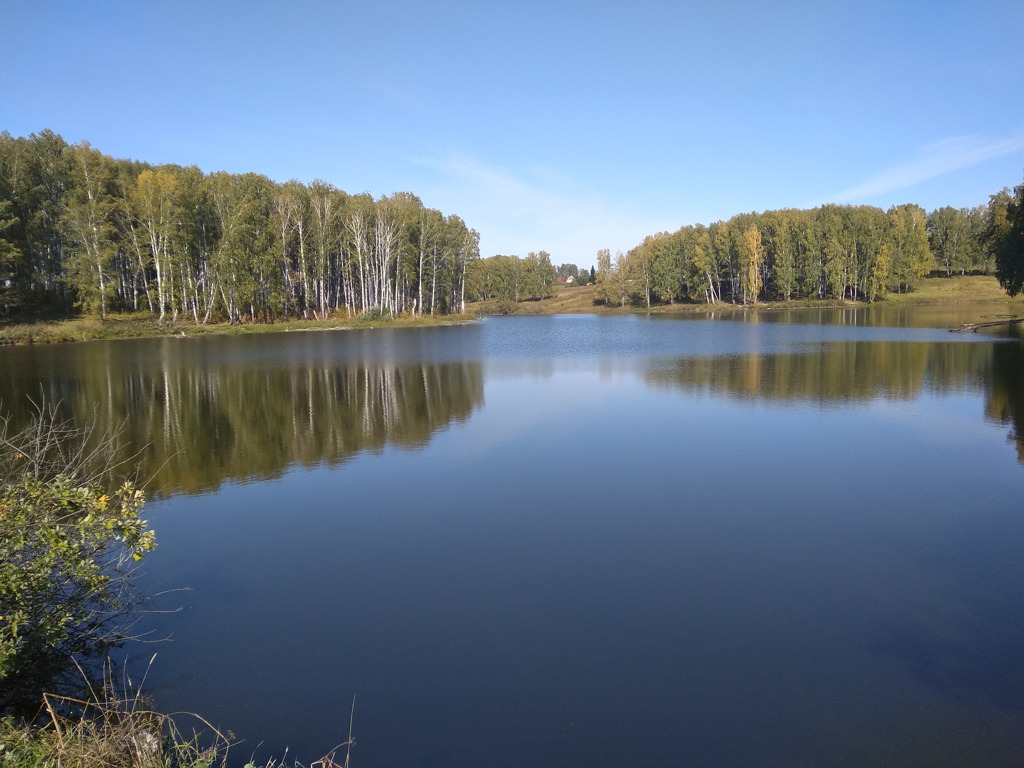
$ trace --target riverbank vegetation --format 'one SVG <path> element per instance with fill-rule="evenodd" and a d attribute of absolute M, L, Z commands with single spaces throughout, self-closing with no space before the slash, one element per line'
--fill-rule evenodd
<path fill-rule="evenodd" d="M 224 765 L 232 742 L 200 718 L 180 716 L 173 718 L 155 711 L 138 690 L 120 691 L 113 679 L 108 678 L 100 689 L 87 691 L 88 698 L 46 695 L 42 707 L 45 713 L 33 725 L 10 717 L 0 719 L 0 763 L 7 768 L 57 768 L 64 766 L 84 768 L 211 768 Z M 197 722 L 191 731 L 183 731 L 181 723 L 194 718 Z"/>
<path fill-rule="evenodd" d="M 198 715 L 181 712 L 173 716 L 155 711 L 142 693 L 125 678 L 122 688 L 112 674 L 103 680 L 102 688 L 89 690 L 86 698 L 46 695 L 43 706 L 44 714 L 33 724 L 10 717 L 0 717 L 0 764 L 7 768 L 210 768 L 227 768 L 229 752 L 243 748 Z M 349 768 L 352 741 L 350 720 L 349 738 L 312 764 L 309 768 Z M 289 764 L 285 758 L 264 760 L 249 759 L 243 768 L 286 768 Z M 303 768 L 298 761 L 292 760 L 292 768 Z"/>
<path fill-rule="evenodd" d="M 13 430 L 10 417 L 0 418 L 0 707 L 26 712 L 39 703 L 44 692 L 58 686 L 72 657 L 88 658 L 123 640 L 130 628 L 133 599 L 130 580 L 136 563 L 155 547 L 155 535 L 138 516 L 144 501 L 119 453 L 117 432 L 75 426 L 60 419 L 55 408 L 42 403 L 25 426 Z"/>

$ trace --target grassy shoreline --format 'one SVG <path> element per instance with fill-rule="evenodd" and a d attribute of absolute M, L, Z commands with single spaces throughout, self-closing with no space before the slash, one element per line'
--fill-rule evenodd
<path fill-rule="evenodd" d="M 145 313 L 134 314 L 111 314 L 104 320 L 94 317 L 83 317 L 64 320 L 0 324 L 0 345 L 18 345 L 63 343 L 79 341 L 139 338 L 180 337 L 313 331 L 336 331 L 379 328 L 427 327 L 464 324 L 477 318 L 472 314 L 418 317 L 404 316 L 393 319 L 364 320 L 339 316 L 318 320 L 291 320 L 272 323 L 248 323 L 237 325 L 222 323 L 197 324 L 165 320 L 162 324 Z"/>
<path fill-rule="evenodd" d="M 836 299 L 804 299 L 785 302 L 760 302 L 755 305 L 685 303 L 644 307 L 594 305 L 595 286 L 572 287 L 558 286 L 555 296 L 547 299 L 515 303 L 492 301 L 467 304 L 467 310 L 479 314 L 545 315 L 550 314 L 608 314 L 655 313 L 659 314 L 780 310 L 909 305 L 951 305 L 981 303 L 1006 302 L 1024 311 L 1024 298 L 1010 299 L 993 276 L 969 275 L 952 277 L 938 276 L 925 278 L 915 292 L 903 294 L 889 294 L 885 300 L 874 304 Z"/>
<path fill-rule="evenodd" d="M 194 324 L 186 322 L 156 321 L 146 313 L 109 315 L 103 322 L 97 317 L 83 317 L 66 320 L 19 323 L 0 323 L 0 345 L 28 345 L 106 339 L 170 337 L 311 331 L 332 331 L 360 329 L 430 327 L 463 324 L 474 321 L 479 315 L 507 315 L 593 314 L 737 312 L 811 308 L 838 308 L 903 305 L 951 305 L 1004 302 L 1010 310 L 1024 311 L 1024 297 L 1010 299 L 992 276 L 969 275 L 948 277 L 931 277 L 924 280 L 915 292 L 904 294 L 890 294 L 885 300 L 874 305 L 846 300 L 804 300 L 784 302 L 764 302 L 752 305 L 686 303 L 646 307 L 594 305 L 594 286 L 573 287 L 559 286 L 552 298 L 518 303 L 487 301 L 468 304 L 466 314 L 458 315 L 414 317 L 406 315 L 391 319 L 362 320 L 341 315 L 319 320 L 290 320 L 273 323 L 248 323 L 234 326 L 224 323 Z"/>

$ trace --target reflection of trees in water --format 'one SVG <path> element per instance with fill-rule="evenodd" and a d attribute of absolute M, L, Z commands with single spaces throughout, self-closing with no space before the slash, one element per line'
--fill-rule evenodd
<path fill-rule="evenodd" d="M 991 420 L 1012 425 L 1020 459 L 1024 463 L 1024 345 L 1015 342 L 938 344 L 911 342 L 857 342 L 853 343 L 827 343 L 801 353 L 681 359 L 654 366 L 647 374 L 649 384 L 734 398 L 773 401 L 813 402 L 824 405 L 878 398 L 911 399 L 923 391 L 950 392 L 970 389 L 987 394 L 986 414 Z"/>
<path fill-rule="evenodd" d="M 465 420 L 483 401 L 483 377 L 480 363 L 426 363 L 382 364 L 304 363 L 285 368 L 253 368 L 230 364 L 207 366 L 178 364 L 120 366 L 109 360 L 77 358 L 77 368 L 63 367 L 48 377 L 37 371 L 34 391 L 12 391 L 8 380 L 1 395 L 6 408 L 39 396 L 38 381 L 45 380 L 45 398 L 59 403 L 63 414 L 72 419 L 125 424 L 125 457 L 141 452 L 141 478 L 154 477 L 152 487 L 162 494 L 201 492 L 216 488 L 224 481 L 277 477 L 289 466 L 339 463 L 360 452 L 392 445 L 410 449 L 425 445 L 433 433 L 453 421 Z"/>
<path fill-rule="evenodd" d="M 1010 439 L 1016 442 L 1019 461 L 1024 462 L 1024 344 L 1007 343 L 995 345 L 993 350 L 991 394 L 986 404 L 986 416 L 999 423 L 1011 425 Z"/>
<path fill-rule="evenodd" d="M 745 399 L 810 401 L 823 404 L 872 399 L 878 397 L 897 399 L 915 397 L 927 386 L 938 391 L 962 389 L 967 386 L 982 387 L 991 357 L 991 346 L 982 344 L 940 344 L 896 342 L 824 343 L 800 353 L 681 359 L 648 372 L 648 379 L 652 384 Z"/>

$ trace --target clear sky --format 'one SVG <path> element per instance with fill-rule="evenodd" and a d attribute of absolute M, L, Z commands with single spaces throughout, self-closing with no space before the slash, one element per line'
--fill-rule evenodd
<path fill-rule="evenodd" d="M 690 2 L 578 0 L 414 0 L 312 1 L 152 0 L 5 0 L 0 11 L 0 129 L 20 137 L 49 128 L 73 143 L 85 140 L 111 156 L 198 166 L 204 171 L 260 172 L 277 181 L 323 179 L 350 193 L 409 191 L 445 214 L 457 214 L 481 233 L 482 256 L 548 250 L 554 263 L 593 264 L 598 248 L 626 251 L 651 233 L 728 218 L 737 213 L 838 202 L 881 206 L 912 202 L 927 208 L 975 206 L 1024 177 L 1024 2 L 1020 0 L 811 0 Z"/>

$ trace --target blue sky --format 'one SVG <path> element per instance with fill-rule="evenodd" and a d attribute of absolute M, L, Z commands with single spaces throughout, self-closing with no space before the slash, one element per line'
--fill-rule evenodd
<path fill-rule="evenodd" d="M 837 203 L 973 207 L 1024 176 L 1024 7 L 1022 0 L 904 2 L 848 1 L 687 3 L 653 0 L 486 3 L 455 0 L 272 3 L 255 1 L 93 2 L 5 0 L 0 27 L 0 128 L 18 137 L 50 128 L 72 143 L 86 140 L 108 155 L 236 172 L 258 171 L 278 181 L 323 179 L 350 193 L 412 191 L 429 207 L 460 216 L 481 233 L 482 255 L 547 250 L 555 263 L 593 264 L 598 248 L 626 251 L 648 234 L 726 218 L 741 212 Z"/>

